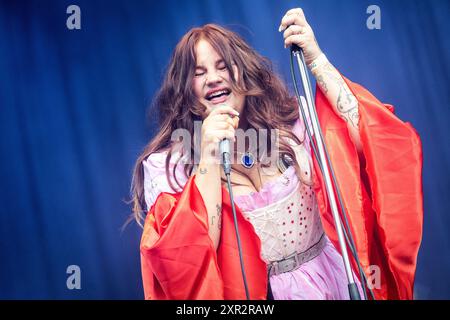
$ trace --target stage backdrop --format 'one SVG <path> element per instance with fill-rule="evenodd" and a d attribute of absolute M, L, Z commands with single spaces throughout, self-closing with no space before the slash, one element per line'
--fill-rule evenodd
<path fill-rule="evenodd" d="M 397 115 L 414 126 L 422 137 L 424 156 L 424 173 L 423 178 L 425 213 L 424 236 L 419 256 L 416 283 L 416 298 L 450 298 L 450 210 L 449 201 L 450 151 L 448 135 L 450 108 L 449 78 L 450 74 L 449 1 L 336 1 L 332 0 L 296 1 L 226 0 L 182 1 L 21 1 L 1 1 L 0 13 L 0 299 L 142 299 L 143 295 L 140 274 L 139 250 L 140 230 L 135 224 L 121 232 L 121 227 L 132 209 L 128 204 L 131 173 L 135 159 L 156 130 L 156 113 L 145 116 L 147 108 L 160 83 L 171 52 L 180 37 L 192 27 L 211 22 L 222 24 L 240 33 L 261 53 L 273 61 L 274 66 L 289 83 L 288 51 L 283 48 L 282 36 L 277 31 L 281 16 L 290 8 L 302 6 L 322 49 L 334 65 L 347 77 L 371 90 L 381 101 L 395 105 Z M 66 9 L 72 4 L 79 5 L 81 16 L 81 29 L 68 30 Z M 368 29 L 366 9 L 372 4 L 379 5 L 381 16 L 381 29 Z M 81 288 L 69 290 L 74 282 L 72 264 L 81 272 Z"/>

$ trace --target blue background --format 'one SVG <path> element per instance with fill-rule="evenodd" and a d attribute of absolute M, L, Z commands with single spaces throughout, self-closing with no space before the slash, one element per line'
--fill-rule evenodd
<path fill-rule="evenodd" d="M 450 298 L 449 203 L 450 152 L 448 134 L 450 107 L 449 79 L 450 73 L 450 1 L 318 1 L 205 1 L 130 1 L 0 1 L 0 299 L 143 299 L 139 259 L 140 229 L 134 224 L 121 232 L 121 228 L 132 208 L 127 204 L 133 164 L 144 145 L 155 133 L 156 113 L 145 114 L 152 97 L 159 85 L 172 50 L 180 37 L 192 27 L 211 22 L 222 24 L 240 33 L 261 53 L 272 60 L 275 68 L 289 84 L 288 51 L 283 48 L 282 36 L 276 30 L 286 9 L 302 6 L 322 49 L 335 66 L 347 77 L 371 90 L 381 101 L 395 105 L 397 115 L 414 126 L 422 137 L 424 156 L 423 178 L 425 213 L 424 235 L 419 257 L 416 281 L 416 298 Z M 376 3 L 381 9 L 381 30 L 370 30 L 366 27 L 367 7 Z M 81 7 L 81 30 L 68 30 L 66 9 L 72 3 Z M 73 263 L 81 268 L 81 290 L 68 290 L 66 268 Z"/>

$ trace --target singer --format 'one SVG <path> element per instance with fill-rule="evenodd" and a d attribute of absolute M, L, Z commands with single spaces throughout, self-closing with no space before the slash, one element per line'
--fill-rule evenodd
<path fill-rule="evenodd" d="M 160 113 L 160 131 L 148 144 L 136 162 L 132 185 L 135 218 L 143 227 L 140 250 L 143 283 L 146 299 L 245 299 L 245 295 L 229 195 L 220 163 L 219 142 L 228 138 L 233 148 L 231 183 L 236 207 L 246 275 L 251 299 L 349 299 L 347 282 L 336 234 L 317 160 L 311 150 L 311 144 L 295 98 L 290 95 L 285 85 L 272 70 L 268 61 L 256 52 L 236 33 L 213 24 L 189 30 L 175 48 L 164 80 L 154 103 Z M 279 31 L 283 33 L 285 48 L 295 44 L 303 50 L 306 62 L 316 80 L 316 106 L 324 137 L 343 197 L 361 266 L 377 299 L 412 299 L 416 260 L 422 236 L 422 189 L 421 185 L 422 155 L 420 138 L 412 126 L 396 117 L 392 106 L 381 103 L 363 87 L 348 80 L 337 71 L 320 48 L 302 10 L 298 8 L 290 10 L 282 17 Z M 252 131 L 267 133 L 240 144 L 242 134 Z M 180 128 L 194 138 L 180 141 L 172 137 Z M 361 291 L 356 264 L 352 261 L 355 278 Z M 200 130 L 196 130 L 195 123 L 200 123 Z"/>

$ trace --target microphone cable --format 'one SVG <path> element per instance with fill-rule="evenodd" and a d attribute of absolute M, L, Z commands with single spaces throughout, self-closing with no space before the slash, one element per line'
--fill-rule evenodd
<path fill-rule="evenodd" d="M 240 262 L 241 272 L 242 274 L 244 287 L 247 301 L 251 299 L 250 298 L 243 259 L 243 255 L 240 237 L 239 233 L 238 226 L 236 211 L 231 183 L 230 173 L 231 173 L 230 148 L 230 144 L 229 140 L 225 139 L 220 142 L 220 150 L 222 157 L 222 161 L 224 172 L 227 178 L 227 186 L 229 193 L 230 197 L 230 201 L 232 209 L 234 225 L 235 230 Z"/>

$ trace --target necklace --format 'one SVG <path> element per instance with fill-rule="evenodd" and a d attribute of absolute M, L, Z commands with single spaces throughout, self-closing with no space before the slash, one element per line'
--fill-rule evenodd
<path fill-rule="evenodd" d="M 243 166 L 248 169 L 252 168 L 255 163 L 255 158 L 252 153 L 247 151 L 248 152 L 243 153 L 241 157 L 240 156 L 240 161 L 242 165 Z"/>
<path fill-rule="evenodd" d="M 255 151 L 250 151 L 240 152 L 236 151 L 237 157 L 238 155 L 238 160 L 243 167 L 247 169 L 251 169 L 254 165 L 256 163 L 256 159 L 253 152 Z"/>
<path fill-rule="evenodd" d="M 253 153 L 249 151 L 247 151 L 243 153 L 237 152 L 238 155 L 240 155 L 240 162 L 242 166 L 248 169 L 252 168 L 256 162 Z M 277 161 L 277 166 L 280 172 L 283 173 L 290 166 L 290 162 L 285 160 L 283 157 L 279 157 Z M 289 158 L 290 160 L 290 157 L 286 157 Z"/>
<path fill-rule="evenodd" d="M 236 154 L 240 155 L 241 165 L 248 169 L 252 168 L 256 164 L 255 168 L 256 167 L 260 184 L 259 187 L 260 189 L 262 186 L 262 179 L 259 166 L 256 162 L 254 157 L 252 153 L 247 151 L 248 152 L 240 153 L 239 152 Z M 291 164 L 290 157 L 287 156 L 283 157 L 279 157 L 277 162 L 277 166 L 282 178 L 281 183 L 284 185 L 288 185 L 290 182 L 290 178 L 286 175 L 284 173 Z M 235 171 L 241 175 L 245 175 L 244 173 L 232 168 L 233 171 Z M 254 183 L 252 183 L 255 189 L 258 189 Z"/>

